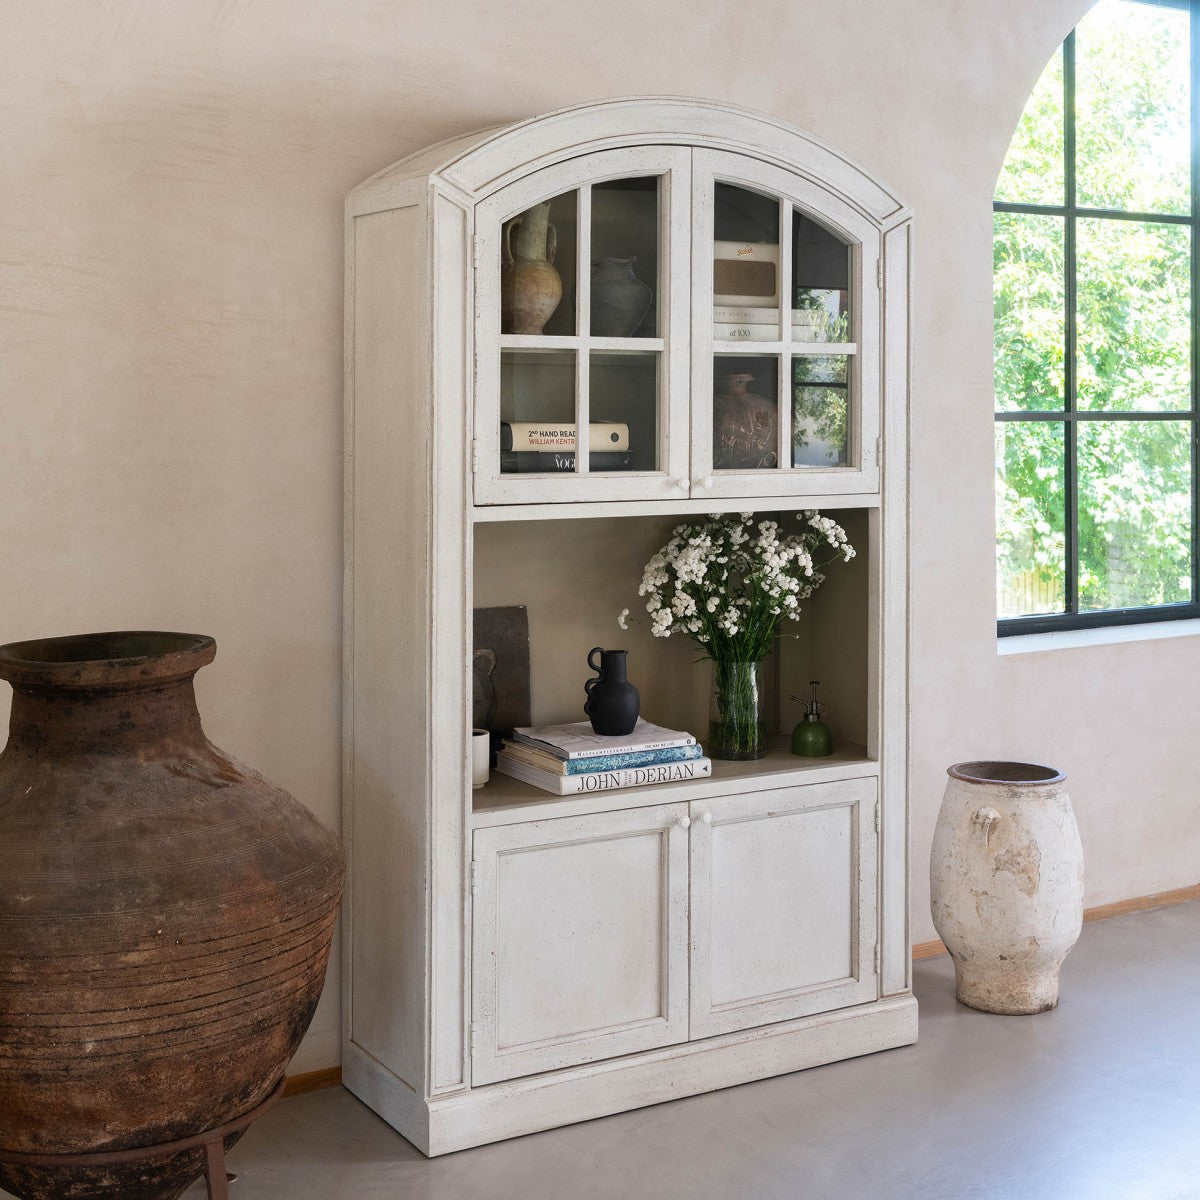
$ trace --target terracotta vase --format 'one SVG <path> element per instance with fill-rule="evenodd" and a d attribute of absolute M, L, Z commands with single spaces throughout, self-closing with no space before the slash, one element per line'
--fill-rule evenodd
<path fill-rule="evenodd" d="M 526 334 L 541 334 L 545 325 L 556 310 L 562 297 L 561 277 L 553 265 L 557 247 L 556 230 L 549 222 L 550 204 L 545 202 L 534 206 L 506 223 L 503 228 L 501 277 L 501 329 L 503 333 Z"/>
<path fill-rule="evenodd" d="M 1083 905 L 1083 860 L 1081 842 L 1062 773 L 1053 768 L 1018 762 L 968 762 L 952 766 L 934 834 L 930 864 L 931 904 L 934 924 L 955 963 L 957 999 L 970 1007 L 1001 1014 L 1030 1014 L 1052 1009 L 1058 1003 L 1060 966 L 1080 935 Z"/>
<path fill-rule="evenodd" d="M 345 869 L 340 843 L 299 802 L 211 744 L 202 731 L 193 688 L 193 674 L 216 656 L 212 638 L 178 633 L 129 632 L 49 639 L 0 646 L 0 676 L 14 686 L 9 740 L 0 759 L 0 1155 L 100 1153 L 164 1143 L 207 1131 L 246 1114 L 272 1092 L 308 1025 L 321 991 Z M 199 1150 L 113 1167 L 6 1165 L 0 1160 L 0 1185 L 24 1200 L 73 1200 L 117 1196 L 125 1200 L 164 1200 L 178 1196 L 204 1169 Z"/>
<path fill-rule="evenodd" d="M 713 464 L 716 469 L 734 469 L 751 470 L 776 467 L 778 463 L 777 426 L 777 408 L 775 402 L 748 390 L 754 377 L 750 373 L 731 374 L 725 381 L 725 390 L 715 395 L 713 414 Z"/>

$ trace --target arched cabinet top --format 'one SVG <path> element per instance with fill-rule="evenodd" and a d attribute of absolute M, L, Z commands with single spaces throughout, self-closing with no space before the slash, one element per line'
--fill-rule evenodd
<path fill-rule="evenodd" d="M 407 157 L 377 173 L 350 193 L 349 202 L 356 211 L 370 210 L 373 201 L 424 179 L 472 204 L 533 171 L 598 151 L 640 145 L 682 145 L 734 151 L 797 172 L 838 196 L 881 229 L 890 228 L 912 215 L 896 194 L 850 158 L 810 135 L 762 114 L 716 102 L 681 98 L 620 99 L 578 106 L 507 126 L 481 131 L 443 142 Z"/>

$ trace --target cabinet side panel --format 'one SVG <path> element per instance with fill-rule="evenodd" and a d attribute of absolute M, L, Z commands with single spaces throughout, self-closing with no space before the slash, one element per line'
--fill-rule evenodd
<path fill-rule="evenodd" d="M 353 804 L 350 1035 L 352 1042 L 418 1092 L 423 1091 L 427 901 L 429 672 L 429 511 L 430 447 L 426 318 L 423 314 L 427 274 L 424 207 L 412 206 L 359 217 L 353 222 L 354 304 L 352 477 L 351 504 L 353 531 L 348 621 L 352 745 L 347 803 Z"/>
<path fill-rule="evenodd" d="M 469 785 L 466 731 L 472 719 L 465 688 L 464 667 L 471 660 L 472 610 L 463 602 L 470 542 L 469 481 L 466 470 L 471 400 L 469 311 L 470 279 L 468 213 L 447 198 L 437 195 L 432 202 L 434 272 L 433 279 L 433 412 L 436 420 L 433 451 L 434 555 L 432 616 L 433 634 L 432 688 L 434 752 L 431 756 L 432 868 L 431 1092 L 463 1086 L 465 1055 L 465 803 Z"/>
<path fill-rule="evenodd" d="M 881 712 L 882 821 L 881 892 L 882 922 L 882 993 L 888 996 L 911 988 L 911 936 L 909 920 L 908 735 L 908 571 L 907 527 L 910 354 L 909 288 L 911 261 L 910 225 L 906 222 L 886 234 L 884 264 L 884 311 L 886 358 L 884 364 L 884 507 L 882 519 L 882 666 L 883 686 Z"/>

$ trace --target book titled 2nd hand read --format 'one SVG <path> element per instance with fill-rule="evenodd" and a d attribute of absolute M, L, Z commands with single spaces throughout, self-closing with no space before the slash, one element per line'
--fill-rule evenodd
<path fill-rule="evenodd" d="M 565 450 L 574 451 L 577 447 L 577 426 L 575 422 L 543 423 L 501 421 L 500 430 L 500 450 L 505 451 L 542 451 Z M 628 452 L 630 448 L 628 424 L 612 422 L 591 422 L 588 427 L 589 448 L 593 451 Z"/>
<path fill-rule="evenodd" d="M 496 770 L 554 794 L 563 795 L 611 790 L 698 779 L 710 776 L 712 771 L 711 759 L 704 757 L 684 761 L 663 763 L 629 769 L 573 775 L 559 775 L 531 766 L 502 753 L 497 756 Z"/>

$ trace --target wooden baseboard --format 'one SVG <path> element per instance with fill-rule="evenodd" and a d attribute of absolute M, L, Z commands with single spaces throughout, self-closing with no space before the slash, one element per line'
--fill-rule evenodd
<path fill-rule="evenodd" d="M 1085 923 L 1178 904 L 1194 900 L 1200 900 L 1200 883 L 1190 886 L 1120 901 L 1085 909 L 1083 919 Z M 914 944 L 912 955 L 914 962 L 946 954 L 946 948 L 940 939 Z"/>
<path fill-rule="evenodd" d="M 286 1076 L 283 1093 L 284 1098 L 321 1089 L 339 1086 L 341 1082 L 341 1066 L 328 1068 L 289 1076 Z"/>

